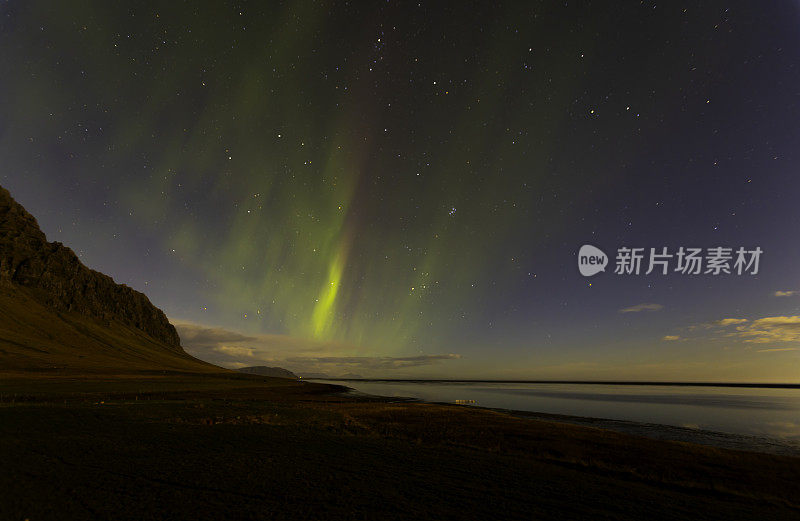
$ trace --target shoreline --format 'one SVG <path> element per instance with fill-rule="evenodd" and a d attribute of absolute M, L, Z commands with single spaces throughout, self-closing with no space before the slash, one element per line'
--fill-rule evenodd
<path fill-rule="evenodd" d="M 109 374 L 52 374 L 44 375 L 18 374 L 0 383 L 0 405 L 42 402 L 49 402 L 54 396 L 71 401 L 145 399 L 170 399 L 174 396 L 226 389 L 229 394 L 235 389 L 244 393 L 265 380 L 272 380 L 271 384 L 289 388 L 296 384 L 316 395 L 345 398 L 349 401 L 368 403 L 403 404 L 422 404 L 463 408 L 500 413 L 515 418 L 594 428 L 661 441 L 696 444 L 701 446 L 793 457 L 800 457 L 800 441 L 760 435 L 740 434 L 659 423 L 643 422 L 602 417 L 560 414 L 500 407 L 458 404 L 452 402 L 424 399 L 413 397 L 369 394 L 352 387 L 331 382 L 379 381 L 348 379 L 270 379 L 253 375 L 242 375 L 235 373 L 223 373 L 200 376 L 200 381 L 214 381 L 214 385 L 197 387 L 194 392 L 188 390 L 199 375 L 189 373 L 143 374 L 135 372 L 127 375 Z M 17 387 L 16 382 L 23 383 L 24 390 Z"/>
<path fill-rule="evenodd" d="M 363 519 L 492 519 L 501 511 L 507 519 L 596 519 L 601 511 L 605 518 L 635 521 L 642 519 L 794 519 L 800 511 L 800 457 L 726 449 L 614 431 L 601 425 L 571 424 L 569 418 L 366 394 L 343 385 L 262 377 L 233 377 L 226 375 L 129 380 L 73 378 L 0 382 L 0 388 L 24 399 L 0 403 L 0 455 L 6 471 L 0 478 L 0 518 L 37 518 L 80 519 L 93 518 L 140 519 L 157 510 L 166 518 L 204 520 L 231 517 L 259 519 L 268 511 L 272 519 L 347 519 L 355 512 Z M 398 488 L 398 476 L 407 477 Z"/>
<path fill-rule="evenodd" d="M 389 383 L 483 383 L 506 384 L 548 384 L 632 386 L 697 387 L 746 388 L 783 389 L 800 389 L 800 383 L 768 383 L 746 382 L 690 382 L 668 381 L 664 382 L 654 381 L 620 381 L 560 380 L 498 380 L 476 379 L 390 379 L 368 378 L 318 378 L 304 378 L 300 380 L 315 381 L 380 382 Z"/>
<path fill-rule="evenodd" d="M 364 392 L 354 388 L 345 386 L 337 386 L 344 388 L 342 392 L 352 397 L 371 399 L 388 403 L 417 403 L 434 405 L 453 406 L 485 410 L 506 414 L 518 418 L 597 428 L 656 440 L 694 444 L 725 449 L 796 457 L 800 457 L 800 440 L 783 439 L 777 437 L 741 434 L 657 423 L 642 422 L 609 418 L 560 414 L 476 405 L 459 404 L 445 401 L 427 400 L 411 397 L 376 395 Z M 333 379 L 329 381 L 357 381 L 354 379 Z M 388 380 L 361 380 L 374 382 Z M 317 383 L 309 380 L 305 383 Z"/>

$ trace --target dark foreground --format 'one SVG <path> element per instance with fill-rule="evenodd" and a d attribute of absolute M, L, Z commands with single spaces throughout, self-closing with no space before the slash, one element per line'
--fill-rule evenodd
<path fill-rule="evenodd" d="M 586 427 L 517 418 L 495 412 L 462 407 L 356 399 L 338 395 L 326 386 L 244 376 L 123 375 L 115 377 L 0 378 L 0 520 L 88 519 L 590 519 L 800 519 L 800 459 L 660 441 Z"/>

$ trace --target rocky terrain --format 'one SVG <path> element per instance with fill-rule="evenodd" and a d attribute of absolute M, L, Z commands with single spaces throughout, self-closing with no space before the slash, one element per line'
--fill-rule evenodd
<path fill-rule="evenodd" d="M 40 230 L 36 219 L 14 200 L 6 189 L 0 187 L 0 286 L 12 290 L 20 286 L 29 289 L 32 297 L 46 307 L 56 311 L 71 312 L 102 321 L 106 325 L 117 323 L 136 328 L 169 348 L 182 353 L 179 336 L 162 311 L 153 305 L 145 295 L 127 286 L 115 283 L 111 277 L 90 269 L 83 265 L 71 249 L 58 242 L 48 242 L 44 233 Z"/>

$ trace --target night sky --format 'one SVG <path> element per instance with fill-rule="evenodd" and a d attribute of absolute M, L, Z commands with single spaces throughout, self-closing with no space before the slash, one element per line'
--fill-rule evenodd
<path fill-rule="evenodd" d="M 62 2 L 2 1 L 0 7 L 0 181 L 37 218 L 48 237 L 72 247 L 84 263 L 148 295 L 176 323 L 187 351 L 225 366 L 278 365 L 305 374 L 419 377 L 800 381 L 800 2 L 752 2 L 239 2 Z M 763 249 L 758 274 L 687 275 L 678 272 L 622 275 L 613 272 L 618 247 L 676 250 L 681 247 Z M 588 278 L 578 272 L 577 251 L 584 243 L 596 246 L 610 256 L 607 271 Z"/>

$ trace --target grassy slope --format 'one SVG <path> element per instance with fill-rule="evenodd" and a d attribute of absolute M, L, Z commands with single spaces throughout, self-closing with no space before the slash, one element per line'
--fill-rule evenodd
<path fill-rule="evenodd" d="M 82 373 L 130 372 L 154 370 L 200 372 L 219 372 L 224 370 L 196 359 L 162 344 L 136 329 L 117 323 L 104 324 L 99 321 L 75 314 L 55 312 L 39 304 L 26 289 L 15 286 L 2 286 L 0 290 L 0 372 L 63 372 L 76 371 Z"/>

